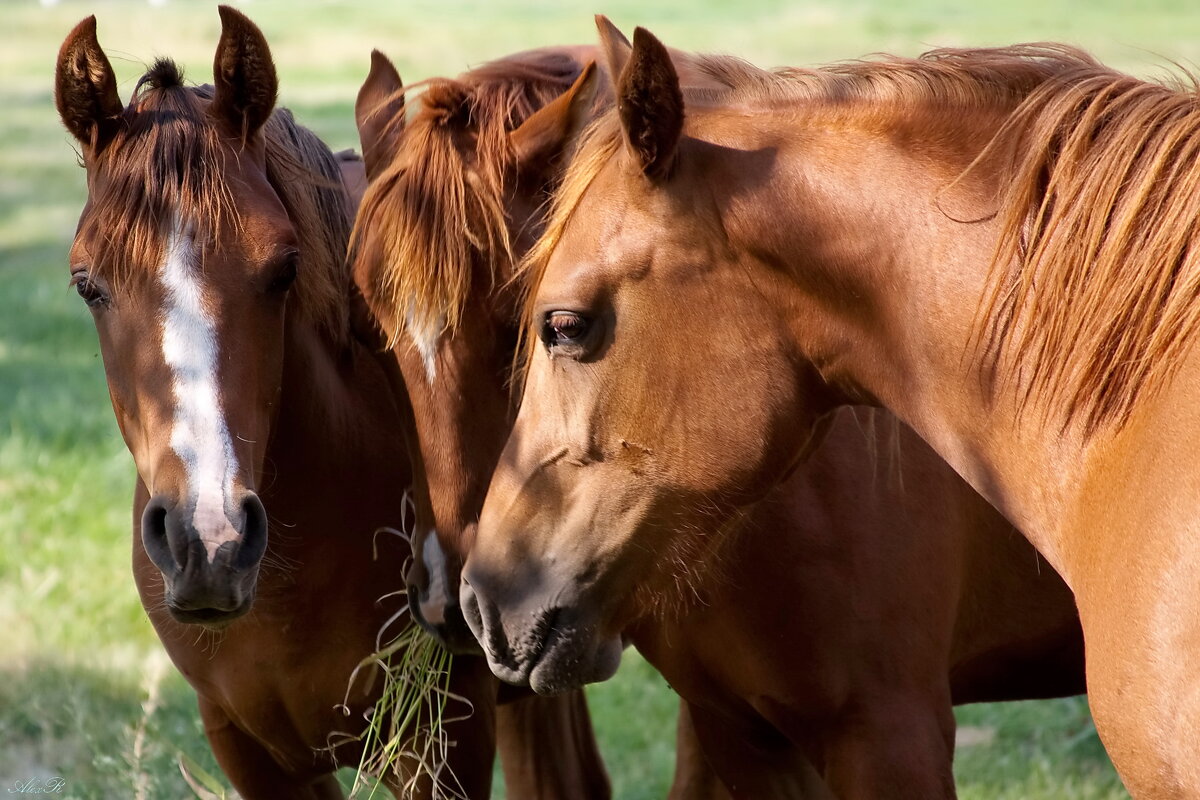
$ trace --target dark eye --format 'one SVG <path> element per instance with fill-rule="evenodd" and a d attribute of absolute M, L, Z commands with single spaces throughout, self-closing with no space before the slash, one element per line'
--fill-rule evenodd
<path fill-rule="evenodd" d="M 268 292 L 281 294 L 289 290 L 296 280 L 298 268 L 298 254 L 291 254 L 281 262 L 268 286 Z"/>
<path fill-rule="evenodd" d="M 90 308 L 95 309 L 107 307 L 110 303 L 109 297 L 105 290 L 89 276 L 87 272 L 77 272 L 72 275 L 71 284 L 80 296 Z"/>
<path fill-rule="evenodd" d="M 552 311 L 546 315 L 543 331 L 543 340 L 547 347 L 553 347 L 557 345 L 564 345 L 579 344 L 586 335 L 589 329 L 589 324 L 588 320 L 576 313 L 567 311 Z"/>

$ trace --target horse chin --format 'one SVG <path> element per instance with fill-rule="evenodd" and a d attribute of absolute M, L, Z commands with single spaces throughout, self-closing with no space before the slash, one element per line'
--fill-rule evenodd
<path fill-rule="evenodd" d="M 530 671 L 528 681 L 534 692 L 540 695 L 554 695 L 580 688 L 586 684 L 605 681 L 614 676 L 620 664 L 624 645 L 620 635 L 588 641 L 573 641 L 571 636 L 557 635 L 552 632 L 548 638 L 541 656 Z"/>

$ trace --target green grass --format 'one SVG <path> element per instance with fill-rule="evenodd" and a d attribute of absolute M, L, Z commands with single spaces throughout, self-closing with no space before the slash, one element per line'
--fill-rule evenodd
<path fill-rule="evenodd" d="M 207 81 L 219 25 L 214 4 L 173 1 L 162 7 L 124 0 L 62 3 L 52 8 L 9 0 L 0 40 L 0 321 L 0 789 L 16 780 L 57 774 L 66 778 L 65 797 L 187 797 L 174 763 L 182 750 L 208 771 L 216 769 L 202 736 L 191 692 L 168 664 L 139 606 L 130 575 L 132 465 L 115 429 L 90 317 L 67 287 L 66 252 L 84 196 L 84 176 L 53 109 L 51 90 L 55 52 L 70 27 L 88 12 L 99 15 L 100 33 L 127 97 L 143 65 L 160 53 L 177 57 L 195 81 Z M 731 51 L 763 64 L 810 64 L 883 50 L 912 54 L 937 44 L 978 45 L 1054 39 L 1080 44 L 1116 66 L 1152 74 L 1162 58 L 1200 62 L 1200 14 L 1182 0 L 1142 3 L 1135 14 L 1115 0 L 1081 3 L 1017 0 L 985 6 L 933 0 L 835 2 L 690 0 L 524 3 L 511 0 L 392 0 L 375 4 L 260 0 L 245 8 L 269 35 L 281 71 L 282 100 L 336 149 L 356 145 L 351 106 L 373 46 L 392 55 L 406 79 L 450 73 L 512 50 L 553 43 L 593 41 L 592 12 L 605 11 L 625 30 L 642 23 L 679 48 Z M 960 712 L 973 744 L 963 744 L 956 767 L 964 798 L 1115 798 L 1124 796 L 1096 738 L 1082 699 L 970 707 Z M 594 716 L 619 799 L 663 797 L 672 771 L 675 701 L 663 680 L 631 653 L 616 680 L 591 689 Z"/>

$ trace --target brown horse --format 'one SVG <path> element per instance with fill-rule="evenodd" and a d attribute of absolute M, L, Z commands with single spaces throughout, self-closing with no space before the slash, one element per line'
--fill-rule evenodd
<path fill-rule="evenodd" d="M 465 573 L 464 608 L 485 643 L 513 661 L 509 676 L 553 670 L 557 687 L 608 671 L 637 586 L 655 578 L 684 541 L 698 557 L 746 504 L 762 496 L 802 457 L 818 416 L 839 403 L 870 402 L 894 410 L 1032 541 L 1074 589 L 1085 636 L 1091 706 L 1104 743 L 1130 791 L 1141 797 L 1200 797 L 1200 701 L 1193 660 L 1200 651 L 1200 535 L 1199 428 L 1191 422 L 1200 395 L 1200 364 L 1195 350 L 1200 120 L 1195 92 L 1147 83 L 1109 70 L 1071 48 L 1049 45 L 983 50 L 939 50 L 923 56 L 769 74 L 729 57 L 706 60 L 727 91 L 685 95 L 658 40 L 639 29 L 631 53 L 614 66 L 619 106 L 580 142 L 541 247 L 533 254 L 527 330 L 532 342 L 521 410 L 492 482 Z"/>
<path fill-rule="evenodd" d="M 951 703 L 1082 692 L 1082 644 L 1071 594 L 1014 530 L 915 436 L 878 412 L 859 410 L 838 416 L 824 445 L 794 477 L 737 523 L 737 541 L 726 541 L 715 568 L 696 566 L 681 552 L 671 555 L 671 591 L 639 596 L 638 614 L 624 631 L 683 697 L 674 797 L 725 796 L 714 777 L 738 797 L 953 796 Z M 379 52 L 359 96 L 359 130 L 373 178 L 356 223 L 355 273 L 373 309 L 386 326 L 413 400 L 422 452 L 440 463 L 429 486 L 439 542 L 426 539 L 423 549 L 434 554 L 409 591 L 422 599 L 431 628 L 445 637 L 456 630 L 444 593 L 460 579 L 451 565 L 466 556 L 483 493 L 515 414 L 505 383 L 518 339 L 513 265 L 545 223 L 542 199 L 555 185 L 568 139 L 593 109 L 571 107 L 590 95 L 595 77 L 581 60 L 591 53 L 557 49 L 516 54 L 453 79 L 429 82 L 415 112 L 405 114 L 398 74 Z M 788 530 L 782 541 L 764 534 Z"/>
<path fill-rule="evenodd" d="M 81 145 L 90 194 L 71 253 L 72 282 L 93 312 L 117 420 L 139 471 L 134 507 L 133 569 L 144 607 L 173 661 L 197 692 L 204 728 L 218 761 L 237 790 L 247 798 L 343 796 L 332 770 L 361 759 L 359 735 L 381 689 L 378 673 L 349 681 L 356 664 L 408 624 L 396 586 L 409 547 L 375 530 L 403 519 L 402 489 L 411 479 L 403 430 L 412 424 L 393 364 L 354 334 L 370 327 L 353 316 L 345 254 L 354 203 L 341 186 L 338 163 L 326 147 L 283 110 L 275 111 L 276 78 L 267 43 L 254 25 L 237 11 L 221 7 L 222 34 L 215 61 L 216 87 L 186 88 L 176 65 L 161 59 L 142 77 L 128 108 L 117 97 L 115 77 L 88 17 L 66 38 L 58 60 L 56 95 L 62 120 Z M 488 797 L 498 724 L 510 796 L 575 798 L 605 783 L 579 696 L 551 706 L 527 701 L 496 710 L 496 684 L 480 659 L 456 659 L 449 686 L 471 706 L 449 700 L 447 735 L 452 741 L 443 790 Z M 410 776 L 397 773 L 384 780 L 398 794 Z M 433 796 L 429 779 L 420 779 L 415 795 Z M 551 746 L 563 753 L 556 764 L 541 756 Z"/>

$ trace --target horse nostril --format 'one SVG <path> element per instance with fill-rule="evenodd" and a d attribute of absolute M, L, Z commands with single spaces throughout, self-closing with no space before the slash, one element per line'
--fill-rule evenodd
<path fill-rule="evenodd" d="M 234 560 L 234 566 L 240 569 L 248 569 L 258 564 L 265 552 L 267 541 L 267 518 L 265 509 L 261 501 L 255 493 L 249 491 L 242 503 L 243 523 L 241 542 Z"/>
<path fill-rule="evenodd" d="M 170 524 L 167 502 L 163 496 L 156 496 L 150 500 L 144 510 L 141 523 L 143 544 L 148 555 L 159 569 L 167 573 L 182 571 L 187 565 L 189 550 L 186 538 Z"/>

